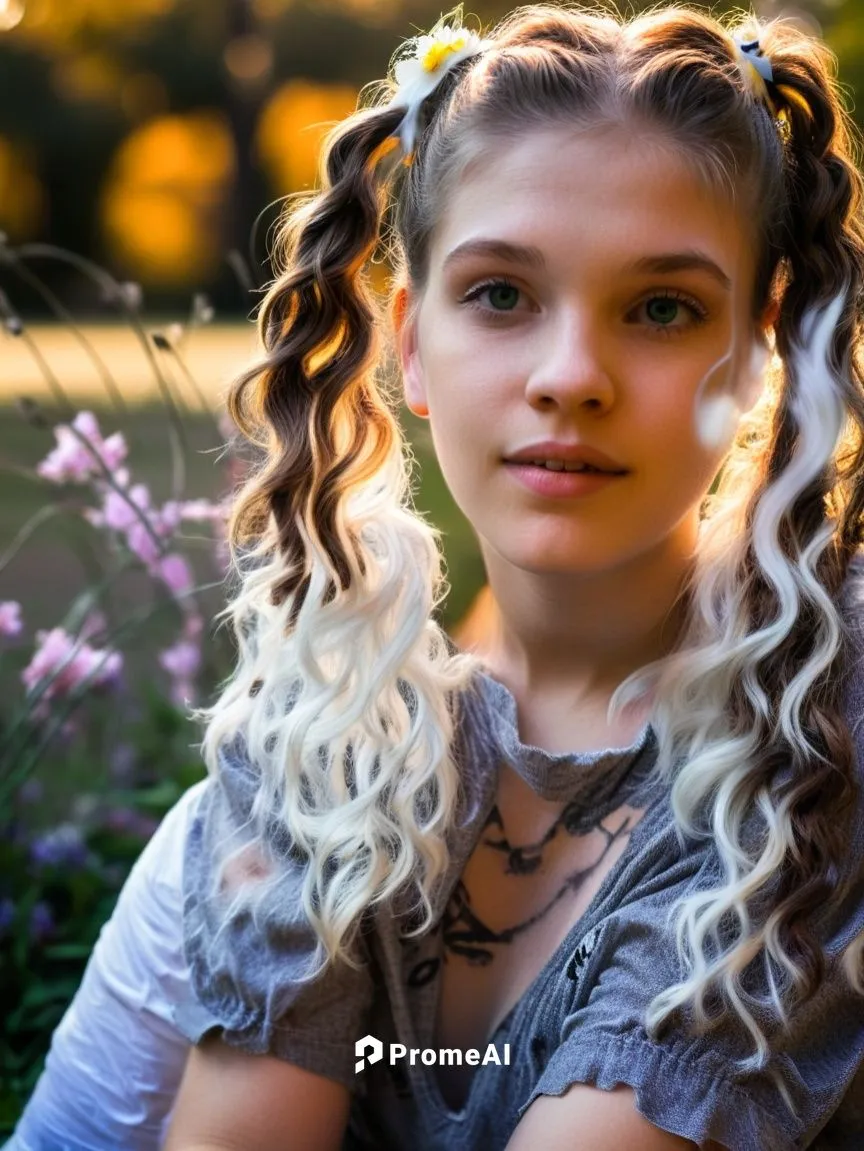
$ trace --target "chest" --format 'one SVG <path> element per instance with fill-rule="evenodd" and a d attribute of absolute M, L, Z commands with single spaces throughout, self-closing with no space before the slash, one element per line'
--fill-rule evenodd
<path fill-rule="evenodd" d="M 436 1020 L 436 1047 L 485 1050 L 495 1032 L 526 993 L 551 957 L 584 913 L 602 883 L 623 852 L 643 811 L 624 805 L 594 823 L 573 806 L 541 800 L 514 772 L 502 767 L 495 804 L 451 896 L 442 923 L 442 962 Z M 476 1066 L 437 1065 L 436 1073 L 444 1100 L 455 1111 L 463 1107 Z"/>

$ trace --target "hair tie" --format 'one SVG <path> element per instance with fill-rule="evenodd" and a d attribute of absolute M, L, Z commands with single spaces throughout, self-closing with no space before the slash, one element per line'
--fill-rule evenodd
<path fill-rule="evenodd" d="M 436 88 L 451 68 L 462 61 L 483 51 L 493 43 L 489 40 L 483 40 L 470 30 L 445 24 L 430 33 L 408 41 L 405 47 L 413 47 L 413 55 L 401 59 L 395 64 L 394 73 L 397 89 L 390 103 L 391 108 L 405 107 L 405 114 L 394 134 L 400 139 L 406 163 L 410 161 L 415 146 L 420 110 L 423 103 Z"/>
<path fill-rule="evenodd" d="M 768 89 L 767 85 L 774 82 L 772 64 L 761 48 L 758 36 L 752 28 L 745 28 L 732 35 L 736 61 L 745 85 L 755 99 L 764 102 L 776 119 L 776 111 Z"/>

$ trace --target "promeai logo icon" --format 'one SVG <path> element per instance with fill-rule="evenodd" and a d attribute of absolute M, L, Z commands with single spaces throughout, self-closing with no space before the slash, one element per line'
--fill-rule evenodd
<path fill-rule="evenodd" d="M 457 1048 L 445 1048 L 437 1050 L 429 1048 L 413 1048 L 409 1050 L 403 1043 L 390 1043 L 388 1049 L 388 1060 L 390 1067 L 405 1059 L 413 1068 L 418 1060 L 424 1065 L 437 1065 L 462 1066 L 463 1063 L 474 1066 L 494 1063 L 499 1066 L 511 1064 L 509 1043 L 505 1043 L 503 1060 L 494 1043 L 488 1044 L 484 1054 L 478 1049 L 470 1048 L 464 1051 Z M 355 1043 L 355 1053 L 358 1057 L 355 1067 L 356 1072 L 363 1070 L 367 1062 L 371 1064 L 380 1061 L 384 1055 L 384 1047 L 383 1042 L 371 1035 L 367 1035 Z M 372 1052 L 366 1057 L 367 1050 Z"/>
<path fill-rule="evenodd" d="M 368 1049 L 369 1050 L 368 1061 L 370 1065 L 382 1059 L 383 1055 L 383 1042 L 371 1035 L 367 1035 L 355 1043 L 355 1054 L 358 1058 L 355 1067 L 355 1074 L 364 1069 L 366 1062 L 365 1056 Z"/>

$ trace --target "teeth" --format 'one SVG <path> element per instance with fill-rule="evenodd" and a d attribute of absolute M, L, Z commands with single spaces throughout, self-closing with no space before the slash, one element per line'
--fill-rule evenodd
<path fill-rule="evenodd" d="M 545 468 L 548 470 L 556 471 L 579 472 L 583 471 L 596 472 L 600 470 L 584 464 L 567 462 L 560 460 L 529 460 L 532 465 Z"/>

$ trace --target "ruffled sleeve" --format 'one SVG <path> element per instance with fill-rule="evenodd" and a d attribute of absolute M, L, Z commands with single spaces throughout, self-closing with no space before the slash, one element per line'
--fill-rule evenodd
<path fill-rule="evenodd" d="M 317 938 L 302 909 L 301 894 L 305 863 L 287 841 L 284 830 L 270 830 L 260 839 L 255 836 L 252 811 L 261 776 L 248 757 L 242 735 L 220 748 L 219 771 L 209 779 L 191 823 L 184 854 L 183 901 L 184 953 L 190 969 L 190 994 L 175 1007 L 174 1023 L 193 1044 L 217 1028 L 226 1044 L 257 1054 L 268 1053 L 355 1088 L 354 1044 L 364 1033 L 373 990 L 365 938 L 358 933 L 352 954 L 360 965 L 357 971 L 346 963 L 331 964 L 309 981 L 318 965 Z"/>
<path fill-rule="evenodd" d="M 864 996 L 851 986 L 839 958 L 850 942 L 864 934 L 864 814 L 861 804 L 847 858 L 853 886 L 822 932 L 830 959 L 824 981 L 814 996 L 791 1016 L 788 1028 L 777 1027 L 766 979 L 748 982 L 746 1005 L 769 1039 L 771 1056 L 764 1068 L 746 1070 L 739 1065 L 753 1055 L 756 1045 L 744 1024 L 727 1012 L 717 1027 L 698 1037 L 673 1023 L 652 1040 L 643 1024 L 645 1009 L 654 996 L 682 978 L 673 932 L 666 924 L 670 907 L 679 896 L 718 886 L 724 877 L 712 844 L 681 853 L 666 805 L 632 867 L 628 884 L 615 908 L 592 925 L 575 950 L 567 970 L 574 988 L 557 1047 L 518 1112 L 519 1119 L 539 1095 L 561 1096 L 575 1082 L 608 1090 L 621 1083 L 634 1089 L 637 1109 L 653 1124 L 703 1147 L 712 1140 L 730 1151 L 789 1151 L 805 1148 L 855 1151 L 864 1144 Z M 845 692 L 845 714 L 855 743 L 859 780 L 864 780 L 864 657 L 858 651 Z"/>
<path fill-rule="evenodd" d="M 714 864 L 707 858 L 695 873 L 681 860 L 669 886 L 660 869 L 654 871 L 629 902 L 602 920 L 579 942 L 571 962 L 575 991 L 572 1008 L 563 1023 L 558 1046 L 518 1113 L 519 1119 L 538 1095 L 560 1096 L 574 1083 L 590 1084 L 606 1090 L 623 1083 L 634 1089 L 637 1109 L 656 1126 L 703 1146 L 711 1139 L 730 1151 L 787 1151 L 807 1147 L 841 1103 L 864 1057 L 864 998 L 851 988 L 837 962 L 831 966 L 818 994 L 793 1018 L 789 1032 L 771 1037 L 772 1057 L 764 1070 L 741 1070 L 735 1063 L 752 1055 L 755 1046 L 745 1026 L 727 1016 L 722 1024 L 702 1036 L 693 1036 L 680 1026 L 667 1027 L 656 1040 L 649 1037 L 642 1021 L 649 1000 L 680 977 L 674 941 L 663 927 L 671 896 L 709 881 Z M 864 928 L 864 892 L 859 885 L 843 910 L 843 925 L 831 944 L 834 952 Z M 755 1018 L 768 1027 L 772 1017 L 765 1009 L 747 1003 Z M 790 1113 L 778 1083 L 778 1074 L 798 1114 Z M 674 849 L 671 835 L 664 846 L 671 860 Z"/>

